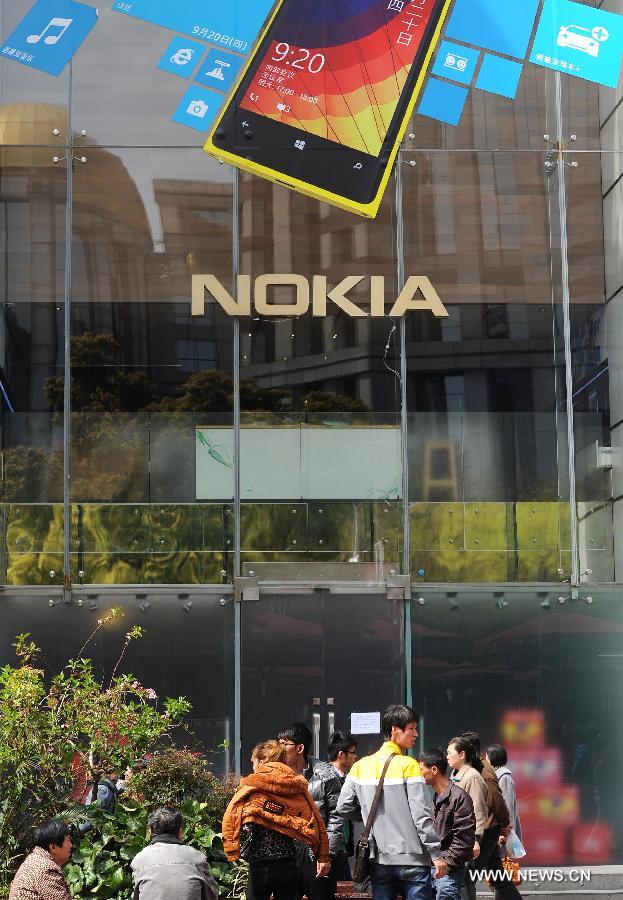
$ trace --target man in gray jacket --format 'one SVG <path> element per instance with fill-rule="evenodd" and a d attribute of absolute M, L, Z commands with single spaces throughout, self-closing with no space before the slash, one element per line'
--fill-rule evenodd
<path fill-rule="evenodd" d="M 203 853 L 185 844 L 182 839 L 183 819 L 179 812 L 162 806 L 149 815 L 148 823 L 151 836 L 150 844 L 134 857 L 131 864 L 134 884 L 134 900 L 215 900 L 218 896 L 218 887 L 212 875 L 206 858 Z"/>
<path fill-rule="evenodd" d="M 411 749 L 417 737 L 417 714 L 409 706 L 391 705 L 383 712 L 382 729 L 385 741 L 378 752 L 355 762 L 345 780 L 336 810 L 343 818 L 361 818 L 366 822 L 385 762 L 390 754 L 394 754 L 386 773 L 382 794 L 371 832 L 371 879 L 374 900 L 396 900 L 399 892 L 405 900 L 431 900 L 431 865 L 436 879 L 448 875 L 448 864 L 443 857 L 439 839 L 434 830 L 431 815 L 431 799 L 417 760 L 404 755 L 404 751 Z"/>

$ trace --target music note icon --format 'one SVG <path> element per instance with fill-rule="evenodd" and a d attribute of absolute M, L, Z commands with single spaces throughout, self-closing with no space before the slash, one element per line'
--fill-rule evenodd
<path fill-rule="evenodd" d="M 32 34 L 27 37 L 27 42 L 33 44 L 38 43 L 43 37 L 45 44 L 50 45 L 56 44 L 60 39 L 68 28 L 72 23 L 73 19 L 53 17 L 40 34 Z M 56 34 L 50 34 L 44 38 L 44 35 L 51 29 L 60 29 L 60 32 Z"/>

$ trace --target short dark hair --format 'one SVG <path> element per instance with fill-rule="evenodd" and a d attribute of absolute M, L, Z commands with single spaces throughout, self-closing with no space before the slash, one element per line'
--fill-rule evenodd
<path fill-rule="evenodd" d="M 448 765 L 446 756 L 438 747 L 423 751 L 417 759 L 428 767 L 436 766 L 442 776 L 447 774 Z"/>
<path fill-rule="evenodd" d="M 481 745 L 480 738 L 478 733 L 474 731 L 466 731 L 461 734 L 460 737 L 467 741 L 469 741 L 475 748 L 477 755 L 480 756 L 481 750 Z"/>
<path fill-rule="evenodd" d="M 277 739 L 291 741 L 297 745 L 303 744 L 304 749 L 304 755 L 307 760 L 312 741 L 312 734 L 307 725 L 299 721 L 295 721 L 279 732 Z"/>
<path fill-rule="evenodd" d="M 50 819 L 44 821 L 38 826 L 34 828 L 32 841 L 33 847 L 40 847 L 47 850 L 51 845 L 61 847 L 66 836 L 71 834 L 70 827 L 63 821 L 59 819 Z"/>
<path fill-rule="evenodd" d="M 382 716 L 381 727 L 383 736 L 387 739 L 391 738 L 392 727 L 396 727 L 404 730 L 410 722 L 419 722 L 419 715 L 410 707 L 398 704 L 390 704 L 384 711 Z"/>
<path fill-rule="evenodd" d="M 327 751 L 329 760 L 332 761 L 336 760 L 340 752 L 346 753 L 351 747 L 357 748 L 358 744 L 357 740 L 349 733 L 337 731 L 331 735 L 328 745 Z"/>
<path fill-rule="evenodd" d="M 466 763 L 477 769 L 479 772 L 482 771 L 482 763 L 473 742 L 461 735 L 450 739 L 449 744 L 453 745 L 457 753 L 465 752 Z"/>
<path fill-rule="evenodd" d="M 486 748 L 486 753 L 492 766 L 496 768 L 507 764 L 508 758 L 506 749 L 500 743 L 493 743 Z"/>
<path fill-rule="evenodd" d="M 182 814 L 177 810 L 167 807 L 161 807 L 154 810 L 148 817 L 148 825 L 151 832 L 152 836 L 161 835 L 168 835 L 177 836 L 182 828 L 184 823 Z"/>

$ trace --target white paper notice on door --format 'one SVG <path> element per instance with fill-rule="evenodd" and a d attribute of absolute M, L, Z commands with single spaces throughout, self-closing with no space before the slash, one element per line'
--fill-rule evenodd
<path fill-rule="evenodd" d="M 380 711 L 372 712 L 351 712 L 351 725 L 350 730 L 352 735 L 363 734 L 376 734 L 380 733 Z"/>

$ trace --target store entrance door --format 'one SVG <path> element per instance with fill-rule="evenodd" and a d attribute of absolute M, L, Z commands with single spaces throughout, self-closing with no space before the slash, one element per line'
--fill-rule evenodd
<path fill-rule="evenodd" d="M 325 760 L 329 736 L 335 730 L 351 731 L 351 714 L 380 712 L 387 704 L 404 701 L 403 602 L 388 600 L 384 592 L 367 592 L 346 593 L 336 588 L 294 592 L 260 591 L 260 601 L 243 603 L 241 613 L 241 709 L 242 773 L 250 771 L 249 753 L 256 742 L 276 736 L 281 729 L 294 721 L 304 721 L 313 733 L 312 754 Z M 379 747 L 380 737 L 378 733 L 357 734 L 360 756 Z"/>

